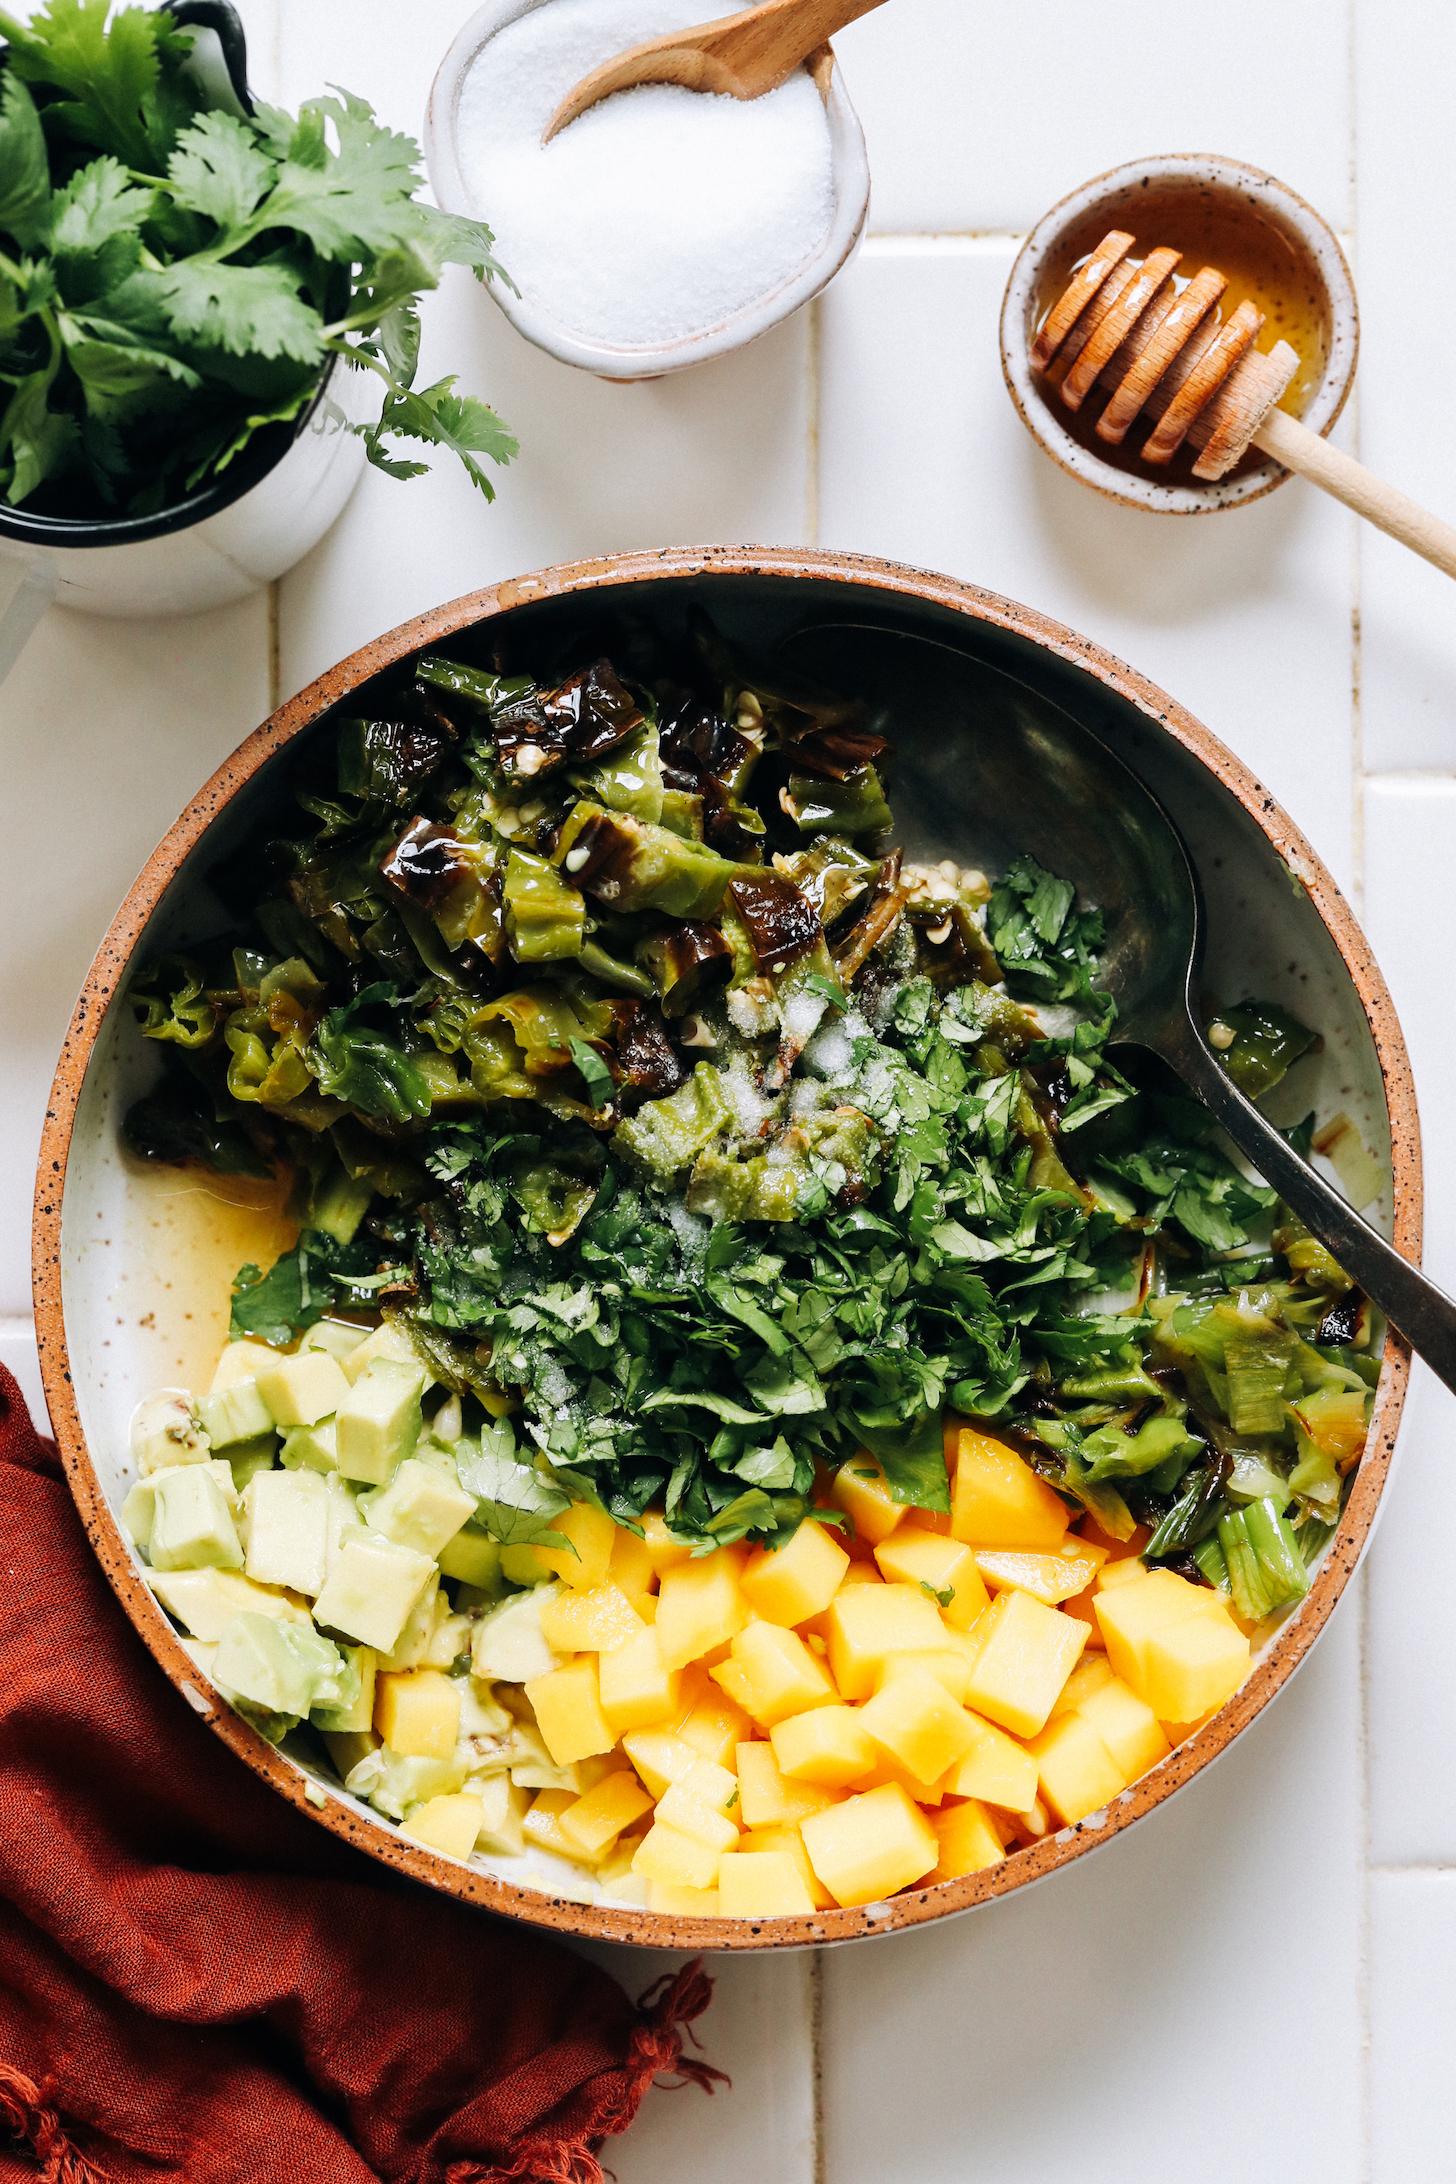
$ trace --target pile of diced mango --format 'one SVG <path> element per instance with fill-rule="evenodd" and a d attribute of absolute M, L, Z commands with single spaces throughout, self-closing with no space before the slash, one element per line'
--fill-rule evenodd
<path fill-rule="evenodd" d="M 558 1522 L 572 1549 L 536 1551 L 561 1588 L 540 1610 L 540 1630 L 560 1663 L 524 1684 L 551 1758 L 597 1772 L 584 1794 L 542 1790 L 524 1820 L 526 1837 L 588 1867 L 659 1912 L 758 1919 L 863 1904 L 995 1864 L 1009 1848 L 1104 1808 L 1231 1695 L 1249 1669 L 1250 1645 L 1221 1594 L 1142 1564 L 1128 1545 L 1071 1532 L 1067 1507 L 1009 1444 L 964 1427 L 951 1434 L 953 1506 L 945 1519 L 899 1506 L 867 1461 L 839 1472 L 832 1498 L 854 1529 L 846 1536 L 811 1520 L 777 1549 L 722 1548 L 698 1559 L 653 1516 L 638 1535 L 582 1504 Z M 445 1844 L 454 1803 L 412 1815 L 407 1832 Z M 377 1722 L 387 1739 L 399 1732 L 393 1715 Z"/>

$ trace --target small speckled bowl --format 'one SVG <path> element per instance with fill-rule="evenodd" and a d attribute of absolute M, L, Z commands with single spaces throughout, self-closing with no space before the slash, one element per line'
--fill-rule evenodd
<path fill-rule="evenodd" d="M 1365 1548 L 1387 1482 L 1410 1358 L 1396 1336 L 1385 1340 L 1370 1437 L 1341 1522 L 1301 1607 L 1261 1649 L 1247 1683 L 1213 1719 L 1104 1810 L 981 1872 L 865 1906 L 759 1922 L 653 1914 L 571 1893 L 571 1868 L 540 1851 L 457 1863 L 408 1841 L 330 1777 L 317 1754 L 272 1748 L 224 1703 L 153 1599 L 117 1515 L 131 1478 L 127 1425 L 136 1400 L 163 1384 L 199 1385 L 225 1333 L 228 1280 L 245 1258 L 267 1259 L 287 1238 L 177 1171 L 140 1169 L 121 1149 L 119 1121 L 154 1073 L 155 1055 L 133 1026 L 124 996 L 135 964 L 225 925 L 209 874 L 257 833 L 336 721 L 381 696 L 397 666 L 424 648 L 484 661 L 503 645 L 518 661 L 609 647 L 618 628 L 679 643 L 692 617 L 708 613 L 731 645 L 758 657 L 828 626 L 906 632 L 950 646 L 963 662 L 937 702 L 937 737 L 895 781 L 901 835 L 913 855 L 936 854 L 982 816 L 975 785 L 976 752 L 1004 721 L 1032 719 L 1053 746 L 1070 716 L 1110 744 L 1171 810 L 1194 854 L 1209 907 L 1208 991 L 1282 1001 L 1322 1033 L 1321 1046 L 1292 1071 L 1279 1120 L 1344 1111 L 1372 1151 L 1385 1187 L 1372 1216 L 1410 1258 L 1420 1255 L 1420 1154 L 1414 1094 L 1401 1031 L 1376 964 L 1329 874 L 1256 778 L 1171 698 L 1100 648 L 1040 614 L 961 582 L 867 558 L 816 549 L 674 548 L 553 568 L 444 604 L 366 645 L 281 708 L 227 760 L 159 844 L 101 943 L 66 1035 L 44 1127 L 33 1230 L 36 1309 L 45 1391 L 71 1488 L 100 1563 L 134 1625 L 173 1683 L 222 1741 L 296 1806 L 389 1865 L 480 1907 L 570 1933 L 671 1948 L 757 1949 L 842 1941 L 904 1929 L 971 1908 L 1038 1879 L 1114 1838 L 1217 1758 L 1285 1683 L 1323 1628 Z M 1037 849 L 1036 809 L 1005 813 L 1007 839 Z"/>
<path fill-rule="evenodd" d="M 1268 457 L 1238 467 L 1222 480 L 1205 483 L 1190 477 L 1186 460 L 1163 472 L 1123 468 L 1091 451 L 1067 428 L 1066 414 L 1030 361 L 1031 340 L 1044 310 L 1074 267 L 1109 229 L 1120 226 L 1135 234 L 1138 256 L 1167 238 L 1151 232 L 1139 202 L 1154 193 L 1163 201 L 1175 194 L 1214 200 L 1218 209 L 1271 228 L 1290 254 L 1291 279 L 1314 300 L 1323 331 L 1324 366 L 1301 413 L 1301 421 L 1317 433 L 1328 434 L 1343 409 L 1356 369 L 1360 320 L 1352 276 L 1336 235 L 1319 213 L 1285 183 L 1241 161 L 1210 154 L 1172 154 L 1134 160 L 1098 176 L 1060 200 L 1030 232 L 1012 267 L 999 319 L 1002 368 L 1012 400 L 1033 438 L 1060 467 L 1117 502 L 1160 513 L 1201 514 L 1244 505 L 1285 482 L 1290 474 Z M 1270 346 L 1267 328 L 1259 346 Z"/>
<path fill-rule="evenodd" d="M 503 313 L 526 338 L 562 361 L 611 380 L 630 381 L 659 377 L 745 347 L 818 295 L 848 262 L 860 240 L 869 209 L 870 175 L 863 131 L 830 46 L 824 45 L 808 64 L 823 99 L 828 122 L 834 199 L 828 232 L 818 250 L 783 282 L 719 324 L 664 346 L 607 344 L 573 328 L 540 303 L 496 281 L 490 291 Z M 490 221 L 490 207 L 477 205 L 466 183 L 460 156 L 457 115 L 463 83 L 484 48 L 500 30 L 550 0 L 486 0 L 463 25 L 441 64 L 431 88 L 424 133 L 426 164 L 438 202 L 446 210 Z M 509 272 L 509 242 L 501 239 L 501 256 Z"/>

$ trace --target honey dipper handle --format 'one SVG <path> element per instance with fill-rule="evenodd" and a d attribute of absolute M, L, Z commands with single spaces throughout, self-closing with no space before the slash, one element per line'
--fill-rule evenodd
<path fill-rule="evenodd" d="M 1253 436 L 1253 443 L 1284 466 L 1310 480 L 1449 576 L 1456 578 L 1456 527 L 1440 519 L 1328 441 L 1280 410 L 1272 410 Z"/>

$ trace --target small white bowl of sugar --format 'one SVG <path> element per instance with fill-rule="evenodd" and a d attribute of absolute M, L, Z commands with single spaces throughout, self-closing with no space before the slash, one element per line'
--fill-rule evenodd
<path fill-rule="evenodd" d="M 543 133 L 560 100 L 592 68 L 646 39 L 727 13 L 702 0 L 487 0 L 468 21 L 443 60 L 431 92 L 425 135 L 427 163 L 437 200 L 445 209 L 487 220 L 517 293 L 498 283 L 491 292 L 521 333 L 562 360 L 615 380 L 653 377 L 725 354 L 758 337 L 822 290 L 852 254 L 865 224 L 870 177 L 862 130 L 828 49 L 778 89 L 750 102 L 655 84 L 612 95 L 543 145 Z"/>

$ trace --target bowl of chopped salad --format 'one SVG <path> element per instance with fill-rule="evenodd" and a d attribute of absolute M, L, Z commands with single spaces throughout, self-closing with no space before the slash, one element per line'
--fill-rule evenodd
<path fill-rule="evenodd" d="M 686 549 L 555 569 L 456 601 L 368 645 L 277 712 L 216 774 L 155 852 L 100 948 L 61 1056 L 42 1152 L 35 1239 L 42 1370 L 67 1473 L 106 1573 L 154 1655 L 219 1736 L 295 1803 L 376 1856 L 489 1909 L 583 1934 L 673 1946 L 794 1946 L 913 1926 L 1006 1893 L 1107 1842 L 1214 1759 L 1281 1687 L 1320 1632 L 1367 1542 L 1389 1471 L 1409 1360 L 1341 1270 L 1154 1065 L 1123 1046 L 1097 968 L 1121 905 L 1077 898 L 1030 778 L 1004 809 L 977 800 L 978 755 L 1030 720 L 1049 758 L 1075 721 L 1155 791 L 1187 838 L 1209 900 L 1208 1036 L 1231 1070 L 1410 1254 L 1419 1250 L 1419 1150 L 1409 1063 L 1378 969 L 1327 872 L 1256 780 L 1172 700 L 1084 639 L 987 592 L 879 561 L 807 550 Z M 904 675 L 905 637 L 930 638 L 941 664 L 933 696 Z"/>

